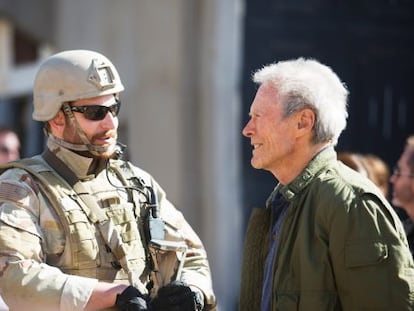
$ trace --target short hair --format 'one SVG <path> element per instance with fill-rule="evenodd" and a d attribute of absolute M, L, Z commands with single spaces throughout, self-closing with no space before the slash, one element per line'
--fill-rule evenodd
<path fill-rule="evenodd" d="M 341 132 L 345 129 L 348 115 L 347 106 L 348 91 L 345 85 L 333 71 L 331 68 L 313 59 L 297 58 L 299 59 L 282 61 L 265 66 L 254 73 L 253 80 L 255 83 L 262 84 L 266 82 L 270 82 L 276 87 L 279 99 L 283 105 L 284 117 L 287 117 L 298 111 L 308 108 L 312 110 L 316 114 L 314 129 L 314 135 L 313 139 L 314 143 L 329 142 L 336 145 Z"/>
<path fill-rule="evenodd" d="M 410 135 L 406 140 L 406 144 L 405 148 L 408 153 L 407 159 L 407 163 L 410 169 L 411 173 L 414 173 L 414 135 Z"/>

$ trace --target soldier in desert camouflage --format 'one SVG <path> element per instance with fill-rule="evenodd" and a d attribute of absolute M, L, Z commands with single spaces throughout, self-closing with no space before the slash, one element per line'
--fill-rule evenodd
<path fill-rule="evenodd" d="M 43 154 L 4 165 L 0 177 L 0 293 L 11 310 L 71 310 L 189 310 L 215 310 L 215 300 L 206 252 L 199 238 L 178 210 L 167 199 L 164 191 L 149 173 L 120 158 L 122 151 L 117 141 L 118 115 L 120 107 L 119 93 L 124 89 L 116 69 L 106 57 L 96 52 L 84 50 L 72 50 L 56 54 L 43 61 L 34 81 L 34 119 L 44 122 L 47 144 Z"/>

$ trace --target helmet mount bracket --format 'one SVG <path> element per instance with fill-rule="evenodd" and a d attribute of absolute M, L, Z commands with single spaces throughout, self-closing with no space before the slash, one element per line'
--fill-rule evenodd
<path fill-rule="evenodd" d="M 88 81 L 89 81 L 94 84 L 97 88 L 103 91 L 104 90 L 112 88 L 115 86 L 115 81 L 114 83 L 115 76 L 112 71 L 111 66 L 102 62 L 102 63 L 98 64 L 98 60 L 97 59 L 93 59 L 91 63 L 91 65 L 89 69 Z"/>

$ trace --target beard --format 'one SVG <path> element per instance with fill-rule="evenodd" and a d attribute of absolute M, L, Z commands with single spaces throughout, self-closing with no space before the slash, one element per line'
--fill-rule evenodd
<path fill-rule="evenodd" d="M 107 159 L 113 158 L 115 156 L 116 144 L 112 144 L 104 147 L 102 146 L 93 145 L 93 147 L 99 147 L 98 150 L 92 150 L 88 151 L 92 156 L 92 157 L 106 160 Z"/>
<path fill-rule="evenodd" d="M 117 141 L 117 131 L 113 130 L 97 133 L 90 137 L 89 138 L 85 132 L 85 135 L 90 144 L 87 144 L 82 140 L 76 128 L 72 123 L 73 122 L 68 122 L 66 126 L 65 130 L 63 134 L 63 140 L 67 143 L 79 146 L 84 146 L 89 150 L 79 151 L 74 148 L 73 151 L 84 156 L 95 158 L 104 159 L 108 159 L 113 157 L 115 153 Z M 100 143 L 105 140 L 105 144 Z"/>

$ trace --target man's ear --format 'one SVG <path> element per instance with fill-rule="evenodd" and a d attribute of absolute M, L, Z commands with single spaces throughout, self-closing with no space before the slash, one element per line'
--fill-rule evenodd
<path fill-rule="evenodd" d="M 52 123 L 57 126 L 61 126 L 64 125 L 66 120 L 65 121 L 65 116 L 64 112 L 60 110 L 56 116 L 51 120 L 49 121 Z"/>
<path fill-rule="evenodd" d="M 312 131 L 315 121 L 315 112 L 310 109 L 302 109 L 298 114 L 297 124 L 297 128 L 300 130 L 303 130 Z"/>
<path fill-rule="evenodd" d="M 52 132 L 53 133 L 58 136 L 63 134 L 63 132 L 65 129 L 66 121 L 66 117 L 63 111 L 60 110 L 58 113 L 52 120 L 48 121 Z"/>

